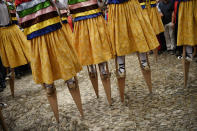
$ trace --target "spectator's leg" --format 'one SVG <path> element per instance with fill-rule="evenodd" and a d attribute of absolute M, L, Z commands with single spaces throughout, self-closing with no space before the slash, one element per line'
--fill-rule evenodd
<path fill-rule="evenodd" d="M 167 25 L 166 23 L 165 27 L 165 31 L 164 34 L 166 41 L 167 50 L 171 50 L 171 42 L 170 38 L 169 29 L 170 28 L 168 23 Z"/>
<path fill-rule="evenodd" d="M 164 32 L 159 35 L 160 36 L 161 44 L 161 51 L 166 51 L 167 50 L 165 37 L 164 34 Z"/>
<path fill-rule="evenodd" d="M 3 65 L 1 61 L 1 58 L 0 61 L 0 92 L 3 91 L 3 90 L 6 86 L 5 81 L 6 73 L 6 69 Z"/>
<path fill-rule="evenodd" d="M 174 50 L 175 48 L 175 36 L 174 32 L 175 34 L 174 29 L 172 23 L 173 22 L 169 23 L 169 34 L 170 36 L 171 46 L 170 50 Z"/>
<path fill-rule="evenodd" d="M 1 59 L 0 60 L 0 70 L 2 74 L 4 81 L 6 77 L 6 69 L 3 65 Z"/>
<path fill-rule="evenodd" d="M 15 73 L 15 77 L 18 79 L 21 79 L 21 72 L 20 67 L 15 67 L 17 68 L 14 68 Z"/>

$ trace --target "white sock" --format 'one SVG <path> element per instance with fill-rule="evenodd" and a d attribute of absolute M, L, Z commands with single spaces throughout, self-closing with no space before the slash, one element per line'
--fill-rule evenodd
<path fill-rule="evenodd" d="M 46 88 L 53 88 L 53 85 L 51 84 L 44 84 Z"/>
<path fill-rule="evenodd" d="M 102 74 L 107 74 L 105 67 L 106 67 L 106 62 L 101 63 L 99 64 L 100 70 Z"/>
<path fill-rule="evenodd" d="M 186 51 L 187 57 L 188 55 L 191 59 L 193 54 L 193 50 L 192 46 L 186 46 Z"/>
<path fill-rule="evenodd" d="M 90 66 L 90 71 L 91 73 L 95 73 L 96 71 L 96 70 L 94 65 L 90 65 L 89 68 Z"/>
<path fill-rule="evenodd" d="M 75 79 L 74 81 L 74 78 L 70 78 L 72 79 L 67 80 L 67 82 L 69 85 L 74 83 Z"/>
<path fill-rule="evenodd" d="M 125 71 L 125 56 L 117 56 L 117 62 L 119 66 L 119 69 L 118 69 L 120 73 L 126 72 Z"/>
<path fill-rule="evenodd" d="M 143 67 L 147 66 L 148 65 L 146 55 L 146 53 L 139 53 L 141 63 Z"/>

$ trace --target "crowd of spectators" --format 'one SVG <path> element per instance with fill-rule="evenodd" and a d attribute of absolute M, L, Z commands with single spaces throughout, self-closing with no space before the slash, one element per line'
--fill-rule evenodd
<path fill-rule="evenodd" d="M 166 51 L 173 55 L 175 55 L 179 57 L 177 58 L 181 58 L 182 51 L 182 47 L 177 47 L 177 39 L 178 21 L 175 17 L 177 15 L 174 11 L 174 0 L 157 0 L 157 7 L 162 19 L 162 21 L 164 25 L 165 29 L 164 33 L 162 33 L 160 34 L 161 42 L 161 46 L 163 46 L 162 51 Z"/>

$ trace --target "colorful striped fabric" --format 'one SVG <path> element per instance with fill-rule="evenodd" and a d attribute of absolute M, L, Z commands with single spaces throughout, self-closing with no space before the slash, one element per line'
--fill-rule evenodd
<path fill-rule="evenodd" d="M 72 13 L 72 17 L 73 17 L 75 22 L 78 21 L 92 18 L 102 15 L 100 8 L 98 6 L 97 0 L 68 0 L 68 2 L 71 15 Z"/>
<path fill-rule="evenodd" d="M 11 16 L 12 24 L 17 24 L 16 12 L 15 8 L 14 3 L 9 0 L 7 0 L 7 3 L 6 1 L 10 15 Z"/>
<path fill-rule="evenodd" d="M 68 17 L 67 14 L 67 10 L 60 10 L 62 23 L 67 24 L 68 23 L 67 18 Z"/>
<path fill-rule="evenodd" d="M 31 1 L 33 0 L 15 0 L 15 4 L 16 6 L 21 5 L 19 4 L 26 2 Z"/>
<path fill-rule="evenodd" d="M 18 17 L 18 21 L 20 25 L 24 30 L 24 32 L 27 36 L 28 41 L 29 40 L 34 38 L 54 31 L 61 28 L 60 19 L 60 18 L 55 7 L 53 7 L 53 4 L 49 1 L 51 0 L 30 0 L 32 1 L 24 2 L 20 3 L 17 7 L 16 9 Z"/>
<path fill-rule="evenodd" d="M 152 7 L 156 7 L 156 0 L 138 0 L 142 8 L 143 9 L 144 9 L 148 6 Z"/>

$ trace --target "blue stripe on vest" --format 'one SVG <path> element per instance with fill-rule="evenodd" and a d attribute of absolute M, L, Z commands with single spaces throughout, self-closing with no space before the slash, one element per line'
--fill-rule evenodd
<path fill-rule="evenodd" d="M 28 35 L 27 34 L 27 39 L 30 40 L 36 37 L 41 36 L 48 33 L 52 32 L 61 28 L 62 27 L 60 23 L 55 24 L 51 25 L 39 30 L 32 33 Z"/>
<path fill-rule="evenodd" d="M 103 14 L 100 12 L 98 13 L 85 16 L 78 17 L 74 18 L 74 22 L 87 19 L 94 18 L 99 16 Z"/>

